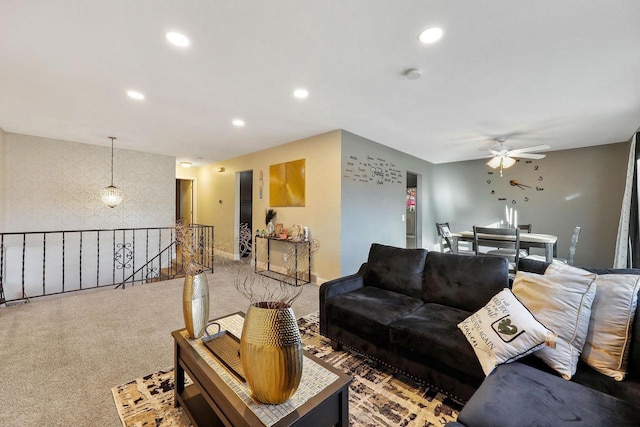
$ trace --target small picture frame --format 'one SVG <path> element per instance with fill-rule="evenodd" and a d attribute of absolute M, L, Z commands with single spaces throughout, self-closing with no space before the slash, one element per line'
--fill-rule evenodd
<path fill-rule="evenodd" d="M 276 236 L 280 236 L 283 233 L 284 229 L 283 223 L 277 223 L 275 226 L 275 234 Z"/>

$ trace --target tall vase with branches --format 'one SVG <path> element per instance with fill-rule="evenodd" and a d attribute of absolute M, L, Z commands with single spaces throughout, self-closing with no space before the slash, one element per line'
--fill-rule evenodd
<path fill-rule="evenodd" d="M 301 380 L 303 357 L 301 337 L 292 305 L 301 294 L 303 286 L 294 286 L 295 280 L 276 280 L 257 274 L 253 269 L 245 269 L 236 276 L 235 283 L 236 289 L 249 300 L 250 304 L 243 325 L 240 356 L 248 385 L 255 399 L 266 404 L 279 404 L 284 402 L 294 394 Z M 283 254 L 283 265 L 288 277 L 291 276 L 296 254 L 293 248 Z M 309 245 L 309 250 L 317 250 L 317 243 Z"/>
<path fill-rule="evenodd" d="M 185 274 L 185 279 L 183 289 L 183 314 L 185 325 L 191 339 L 200 338 L 205 331 L 209 316 L 209 286 L 202 260 L 205 255 L 203 245 L 198 240 L 193 227 L 177 222 L 175 227 L 176 233 L 177 252 L 181 253 L 182 264 Z"/>

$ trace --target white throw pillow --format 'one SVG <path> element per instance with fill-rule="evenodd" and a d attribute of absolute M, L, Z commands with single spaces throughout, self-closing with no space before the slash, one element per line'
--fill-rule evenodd
<path fill-rule="evenodd" d="M 578 361 L 584 345 L 588 330 L 592 305 L 596 292 L 596 274 L 587 275 L 565 274 L 540 275 L 532 273 L 518 272 L 512 286 L 514 295 L 525 305 L 538 320 L 558 334 L 556 348 L 543 348 L 534 354 L 568 380 L 575 374 Z"/>
<path fill-rule="evenodd" d="M 528 354 L 545 345 L 545 340 L 554 334 L 540 323 L 514 295 L 509 289 L 504 289 L 496 295 L 482 308 L 457 325 L 472 346 L 485 374 L 489 375 L 497 365 L 511 362 Z"/>
<path fill-rule="evenodd" d="M 637 304 L 640 276 L 634 275 L 606 274 L 597 276 L 596 283 L 596 294 L 592 307 L 588 331 L 585 343 L 580 359 L 599 372 L 620 381 L 624 379 L 627 369 L 632 330 Z M 569 272 L 579 275 L 591 275 L 588 271 L 560 263 L 554 262 L 545 270 L 545 275 L 549 275 Z"/>
<path fill-rule="evenodd" d="M 638 275 L 608 274 L 604 275 L 598 275 L 596 296 L 592 307 L 590 325 L 581 359 L 596 370 L 619 381 L 624 379 L 627 369 L 627 363 L 631 339 L 632 327 L 635 315 L 640 278 Z"/>
<path fill-rule="evenodd" d="M 561 274 L 570 274 L 580 276 L 592 276 L 595 274 L 586 270 L 555 260 L 549 265 L 545 271 L 544 275 Z"/>

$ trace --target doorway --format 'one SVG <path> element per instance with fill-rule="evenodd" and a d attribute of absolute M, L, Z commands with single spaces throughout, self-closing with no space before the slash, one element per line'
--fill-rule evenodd
<path fill-rule="evenodd" d="M 252 241 L 252 209 L 253 187 L 253 171 L 244 171 L 239 173 L 239 215 L 238 219 L 239 227 L 239 253 L 241 257 L 246 257 L 251 255 Z"/>
<path fill-rule="evenodd" d="M 406 248 L 412 249 L 421 247 L 421 233 L 420 206 L 419 177 L 416 173 L 407 172 L 406 177 L 406 204 L 405 208 L 406 237 Z"/>
<path fill-rule="evenodd" d="M 185 225 L 189 225 L 193 223 L 193 181 L 186 179 L 176 179 L 176 211 L 175 215 L 176 221 L 180 221 Z"/>

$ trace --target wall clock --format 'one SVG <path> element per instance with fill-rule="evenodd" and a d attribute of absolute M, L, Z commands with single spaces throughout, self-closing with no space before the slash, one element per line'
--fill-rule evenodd
<path fill-rule="evenodd" d="M 528 203 L 540 192 L 544 191 L 544 180 L 539 163 L 530 160 L 524 161 L 517 160 L 518 163 L 502 177 L 498 174 L 489 170 L 486 182 L 490 189 L 490 196 L 496 200 L 510 204 L 515 205 L 519 203 Z"/>

